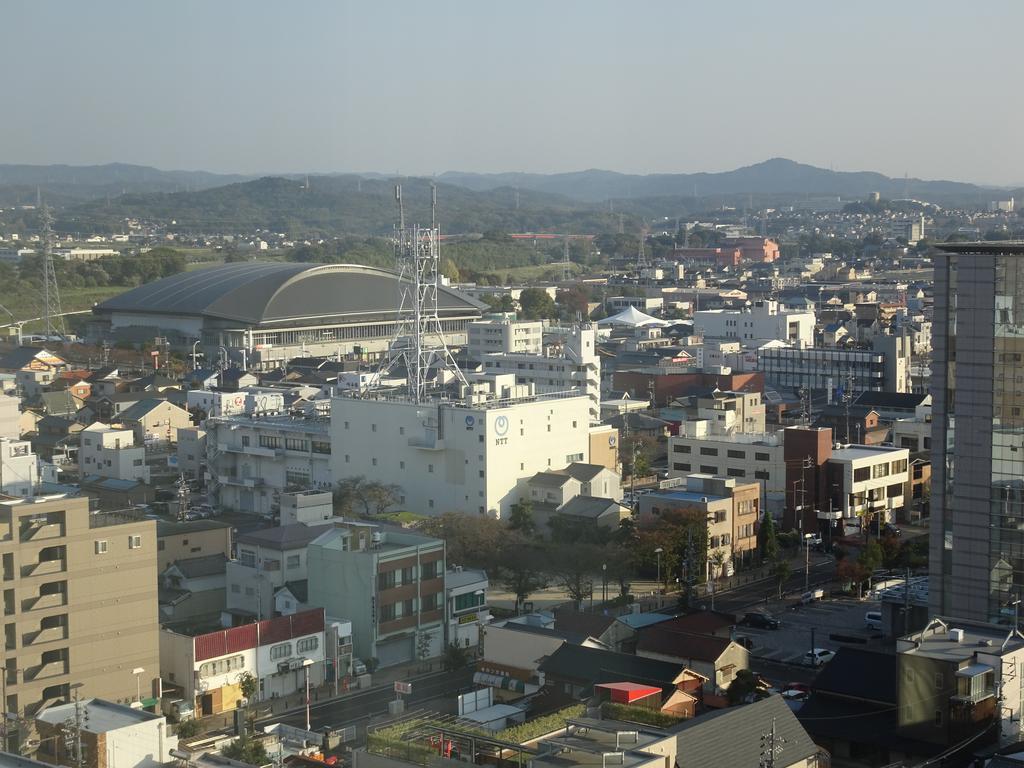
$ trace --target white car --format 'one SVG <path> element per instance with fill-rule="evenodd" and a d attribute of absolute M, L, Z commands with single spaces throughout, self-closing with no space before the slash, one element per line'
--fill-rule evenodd
<path fill-rule="evenodd" d="M 828 649 L 816 648 L 804 654 L 803 663 L 808 666 L 819 667 L 832 660 L 835 655 L 834 651 Z"/>

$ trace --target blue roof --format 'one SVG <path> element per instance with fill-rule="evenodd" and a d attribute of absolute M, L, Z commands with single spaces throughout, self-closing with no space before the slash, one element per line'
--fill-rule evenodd
<path fill-rule="evenodd" d="M 694 502 L 725 500 L 727 497 L 722 496 L 688 491 L 664 491 L 660 492 L 652 492 L 647 496 L 661 499 Z"/>
<path fill-rule="evenodd" d="M 654 612 L 647 613 L 627 614 L 617 617 L 619 621 L 633 629 L 638 629 L 675 618 L 670 615 Z"/>

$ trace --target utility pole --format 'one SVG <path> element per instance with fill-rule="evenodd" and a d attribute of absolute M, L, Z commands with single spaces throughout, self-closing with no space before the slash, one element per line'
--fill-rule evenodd
<path fill-rule="evenodd" d="M 783 747 L 787 740 L 777 735 L 775 718 L 773 717 L 770 729 L 761 735 L 761 744 L 759 764 L 759 768 L 775 768 L 776 764 L 776 759 L 782 751 Z"/>

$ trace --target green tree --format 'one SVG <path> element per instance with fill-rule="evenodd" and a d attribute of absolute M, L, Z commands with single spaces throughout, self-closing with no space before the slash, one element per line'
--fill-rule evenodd
<path fill-rule="evenodd" d="M 875 539 L 869 539 L 861 551 L 858 557 L 858 561 L 869 574 L 881 567 L 883 560 L 883 552 L 879 542 Z"/>
<path fill-rule="evenodd" d="M 772 566 L 772 573 L 776 586 L 778 596 L 781 600 L 784 586 L 791 574 L 791 564 L 788 558 L 784 557 L 778 557 L 774 562 Z"/>
<path fill-rule="evenodd" d="M 257 766 L 267 764 L 271 761 L 262 742 L 254 739 L 247 735 L 243 735 L 230 743 L 222 749 L 222 755 L 231 759 Z"/>
<path fill-rule="evenodd" d="M 484 301 L 489 305 L 492 311 L 499 312 L 516 312 L 516 303 L 511 296 L 507 294 L 488 294 L 483 297 Z"/>
<path fill-rule="evenodd" d="M 516 532 L 509 532 L 503 541 L 500 550 L 491 554 L 491 567 L 497 574 L 496 583 L 514 595 L 516 599 L 516 614 L 523 603 L 531 594 L 548 586 L 549 581 L 544 571 L 548 564 L 545 553 L 533 543 Z"/>
<path fill-rule="evenodd" d="M 523 289 L 520 295 L 519 302 L 524 318 L 529 320 L 546 319 L 552 319 L 557 317 L 557 309 L 554 301 L 544 289 L 531 287 Z"/>
<path fill-rule="evenodd" d="M 729 685 L 727 689 L 727 699 L 730 705 L 737 705 L 743 703 L 747 696 L 753 693 L 757 690 L 757 678 L 755 674 L 747 669 L 741 669 L 736 672 L 733 680 Z"/>
<path fill-rule="evenodd" d="M 242 695 L 250 702 L 254 702 L 258 689 L 258 682 L 255 676 L 249 672 L 241 672 L 238 677 L 238 682 Z"/>
<path fill-rule="evenodd" d="M 198 720 L 194 719 L 189 719 L 178 723 L 175 730 L 175 735 L 180 739 L 187 739 L 195 736 L 200 733 L 200 724 Z"/>
<path fill-rule="evenodd" d="M 773 562 L 777 559 L 779 552 L 778 533 L 774 518 L 769 512 L 765 512 L 758 530 L 758 540 L 761 558 L 766 562 Z"/>
<path fill-rule="evenodd" d="M 532 508 L 532 504 L 529 499 L 520 499 L 511 506 L 508 522 L 509 528 L 520 533 L 525 536 L 530 536 L 534 534 L 536 529 Z"/>
<path fill-rule="evenodd" d="M 443 666 L 446 671 L 454 671 L 464 668 L 468 663 L 468 656 L 466 650 L 454 641 L 446 646 L 443 658 Z"/>

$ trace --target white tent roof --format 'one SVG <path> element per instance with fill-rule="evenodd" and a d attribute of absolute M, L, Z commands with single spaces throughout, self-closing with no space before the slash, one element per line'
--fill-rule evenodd
<path fill-rule="evenodd" d="M 671 323 L 651 316 L 639 310 L 635 306 L 630 306 L 614 315 L 598 321 L 598 325 L 623 325 L 636 327 L 643 326 L 666 326 Z"/>

